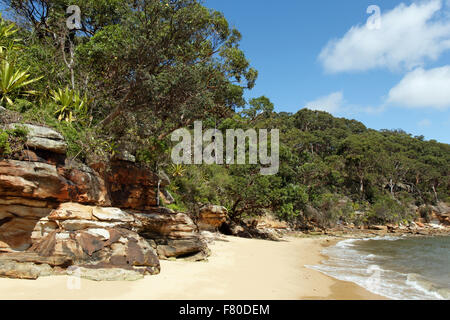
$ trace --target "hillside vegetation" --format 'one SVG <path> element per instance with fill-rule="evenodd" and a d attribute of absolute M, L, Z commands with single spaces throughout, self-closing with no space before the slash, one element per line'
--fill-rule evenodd
<path fill-rule="evenodd" d="M 237 30 L 231 28 L 222 14 L 206 8 L 196 0 L 158 1 L 104 1 L 94 0 L 66 1 L 1 1 L 9 7 L 13 22 L 0 19 L 0 103 L 5 110 L 0 112 L 1 124 L 16 122 L 43 124 L 62 132 L 69 144 L 69 155 L 74 159 L 89 164 L 124 156 L 160 174 L 166 174 L 172 179 L 168 190 L 176 200 L 170 207 L 195 214 L 202 204 L 212 203 L 225 206 L 229 210 L 230 218 L 237 220 L 269 213 L 305 229 L 312 224 L 329 227 L 340 221 L 359 224 L 398 223 L 414 220 L 418 212 L 425 217 L 431 212 L 427 206 L 443 201 L 450 202 L 450 145 L 412 136 L 400 130 L 370 130 L 358 121 L 336 118 L 327 113 L 303 109 L 295 114 L 274 112 L 274 106 L 266 96 L 245 101 L 244 92 L 254 87 L 257 75 L 239 46 L 241 35 Z M 202 120 L 204 127 L 225 129 L 280 129 L 280 172 L 273 176 L 260 175 L 260 165 L 174 165 L 170 159 L 171 149 L 170 134 L 180 128 L 193 128 L 193 122 Z M 19 128 L 15 130 L 0 129 L 0 153 L 2 158 L 14 158 L 24 145 L 25 132 Z M 82 29 L 71 32 L 66 25 L 66 7 L 79 4 L 82 12 Z"/>

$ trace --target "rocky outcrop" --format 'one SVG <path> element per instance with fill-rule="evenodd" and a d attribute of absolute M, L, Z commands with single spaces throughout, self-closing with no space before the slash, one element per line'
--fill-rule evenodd
<path fill-rule="evenodd" d="M 11 129 L 24 128 L 27 132 L 27 139 L 26 143 L 28 147 L 37 150 L 46 151 L 62 155 L 66 154 L 67 148 L 67 144 L 61 134 L 51 129 L 41 126 L 32 125 L 28 124 L 20 124 L 15 123 L 7 125 L 7 129 Z"/>
<path fill-rule="evenodd" d="M 0 161 L 0 196 L 13 197 L 27 199 L 48 201 L 60 203 L 65 202 L 76 202 L 90 204 L 108 205 L 110 201 L 103 181 L 95 172 L 86 168 L 82 169 L 68 168 L 39 162 L 9 160 L 5 161 Z"/>
<path fill-rule="evenodd" d="M 186 215 L 157 207 L 156 191 L 169 183 L 168 178 L 156 175 L 147 169 L 129 161 L 115 160 L 107 167 L 103 164 L 88 166 L 66 160 L 65 153 L 67 147 L 61 135 L 53 130 L 39 126 L 25 125 L 27 133 L 27 147 L 15 160 L 0 160 L 0 276 L 29 279 L 51 274 L 68 274 L 76 271 L 83 277 L 94 280 L 136 280 L 147 274 L 156 274 L 160 272 L 159 258 L 166 259 L 184 257 L 205 258 L 209 253 L 193 221 Z M 9 128 L 19 128 L 16 123 Z"/>
<path fill-rule="evenodd" d="M 159 273 L 160 269 L 159 261 L 156 252 L 146 240 L 133 230 L 135 221 L 134 216 L 116 208 L 106 208 L 70 203 L 64 203 L 47 214 L 44 212 L 32 231 L 17 238 L 26 242 L 27 246 L 32 246 L 25 252 L 16 252 L 0 255 L 0 275 L 12 277 L 32 279 L 40 275 L 49 275 L 49 270 L 53 273 L 53 268 L 62 267 L 78 266 L 87 269 L 111 269 L 116 268 L 133 271 L 143 275 Z M 12 248 L 15 242 L 5 238 L 7 246 Z M 39 265 L 48 265 L 50 269 L 46 266 L 43 270 Z M 13 270 L 20 270 L 18 274 L 14 274 Z M 94 272 L 90 272 L 90 278 Z M 24 264 L 18 267 L 20 263 Z M 60 272 L 59 268 L 56 272 Z"/>
<path fill-rule="evenodd" d="M 244 223 L 246 222 L 237 223 L 232 221 L 228 221 L 220 226 L 220 232 L 224 234 L 244 238 L 269 240 L 272 241 L 281 241 L 283 234 L 275 229 L 269 228 L 258 228 L 257 223 Z"/>
<path fill-rule="evenodd" d="M 136 226 L 136 231 L 148 239 L 153 239 L 156 245 L 157 251 L 161 259 L 167 259 L 177 257 L 188 257 L 200 260 L 205 259 L 209 254 L 206 243 L 199 234 L 197 227 L 188 215 L 181 213 L 176 213 L 168 209 L 159 208 L 150 213 L 140 213 L 134 212 L 133 214 L 140 224 Z"/>
<path fill-rule="evenodd" d="M 225 207 L 213 205 L 206 205 L 199 210 L 199 212 L 197 224 L 200 230 L 205 231 L 217 231 L 222 224 L 226 221 L 228 213 L 227 209 Z"/>
<path fill-rule="evenodd" d="M 102 176 L 105 181 L 112 202 L 112 206 L 124 209 L 145 210 L 152 210 L 157 204 L 157 199 L 156 195 L 158 183 L 162 189 L 167 183 L 158 176 L 146 168 L 137 165 L 131 162 L 115 160 L 111 164 L 108 170 L 103 163 L 93 164 L 92 168 Z"/>
<path fill-rule="evenodd" d="M 450 206 L 443 202 L 439 202 L 437 206 L 433 208 L 433 214 L 440 223 L 446 226 L 450 226 Z"/>

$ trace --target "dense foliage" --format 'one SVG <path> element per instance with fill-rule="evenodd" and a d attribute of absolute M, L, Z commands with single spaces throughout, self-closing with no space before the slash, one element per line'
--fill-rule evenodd
<path fill-rule="evenodd" d="M 275 113 L 274 106 L 266 96 L 244 101 L 244 90 L 254 87 L 257 75 L 239 46 L 241 36 L 237 30 L 231 28 L 221 13 L 206 8 L 197 0 L 92 1 L 2 0 L 10 9 L 16 23 L 0 20 L 0 103 L 24 122 L 41 123 L 55 128 L 64 134 L 69 144 L 69 155 L 83 162 L 108 161 L 111 157 L 126 153 L 133 156 L 137 162 L 159 172 L 165 171 L 171 178 L 169 189 L 177 202 L 171 206 L 194 213 L 204 203 L 226 205 L 233 220 L 271 212 L 281 219 L 305 226 L 312 222 L 327 227 L 341 221 L 360 223 L 382 223 L 408 221 L 414 218 L 417 206 L 450 200 L 450 146 L 398 131 L 375 131 L 354 120 L 338 119 L 329 114 L 304 109 L 295 114 Z M 195 120 L 202 120 L 205 126 L 221 129 L 280 129 L 280 172 L 273 176 L 262 176 L 258 165 L 201 165 L 193 166 L 173 165 L 170 160 L 170 134 L 179 128 L 191 128 Z M 0 134 L 0 152 L 4 158 L 13 153 L 14 145 L 22 134 L 3 130 Z M 77 4 L 82 12 L 81 29 L 70 31 L 66 26 L 66 7 Z"/>

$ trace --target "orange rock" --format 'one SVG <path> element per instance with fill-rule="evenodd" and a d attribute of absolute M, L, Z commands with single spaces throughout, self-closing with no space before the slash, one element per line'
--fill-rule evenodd
<path fill-rule="evenodd" d="M 199 214 L 199 218 L 197 222 L 200 230 L 211 231 L 216 231 L 226 220 L 228 212 L 226 208 L 224 207 L 212 205 L 208 205 L 201 208 Z"/>

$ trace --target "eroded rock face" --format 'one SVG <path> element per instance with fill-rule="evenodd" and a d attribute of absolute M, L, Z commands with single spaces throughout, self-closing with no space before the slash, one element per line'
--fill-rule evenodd
<path fill-rule="evenodd" d="M 39 220 L 47 216 L 51 212 L 51 208 L 32 207 L 20 205 L 0 205 L 0 241 L 8 245 L 11 249 L 18 250 L 27 250 L 32 244 L 31 236 L 34 229 Z"/>
<path fill-rule="evenodd" d="M 159 260 L 155 251 L 145 239 L 132 230 L 132 225 L 135 220 L 133 216 L 116 208 L 105 208 L 90 206 L 86 206 L 74 203 L 65 203 L 53 211 L 46 217 L 40 220 L 33 232 L 32 240 L 33 244 L 30 251 L 44 257 L 66 257 L 71 259 L 73 265 L 94 269 L 117 268 L 135 271 L 141 274 L 157 274 L 160 270 Z M 92 277 L 92 271 L 89 276 Z"/>
<path fill-rule="evenodd" d="M 93 171 L 89 172 L 76 169 L 70 169 L 58 168 L 54 165 L 38 162 L 9 160 L 7 161 L 0 161 L 0 196 L 15 197 L 36 200 L 42 200 L 56 202 L 60 203 L 72 201 L 82 203 L 93 204 L 108 205 L 110 201 L 104 183 Z"/>
<path fill-rule="evenodd" d="M 227 209 L 225 207 L 212 205 L 208 205 L 201 208 L 199 214 L 199 218 L 197 224 L 200 230 L 207 231 L 217 231 L 222 224 L 226 221 L 228 213 Z"/>
<path fill-rule="evenodd" d="M 194 260 L 202 259 L 208 255 L 206 244 L 199 235 L 197 227 L 187 215 L 160 208 L 155 208 L 157 186 L 163 187 L 169 183 L 168 178 L 155 175 L 147 169 L 128 161 L 114 161 L 108 170 L 104 164 L 88 166 L 66 160 L 66 145 L 61 135 L 53 130 L 39 126 L 25 125 L 28 132 L 27 148 L 14 160 L 0 160 L 0 276 L 24 279 L 35 279 L 40 276 L 55 274 L 65 274 L 78 270 L 82 277 L 94 280 L 136 280 L 147 274 L 157 274 L 160 270 L 159 258 L 190 257 Z M 10 125 L 14 128 L 20 125 Z"/>
<path fill-rule="evenodd" d="M 112 206 L 126 209 L 143 210 L 147 210 L 153 208 L 157 205 L 156 194 L 156 190 L 158 183 L 158 177 L 147 169 L 139 167 L 132 163 L 124 161 L 116 161 L 111 164 L 111 169 L 106 175 L 106 180 L 112 201 Z"/>

